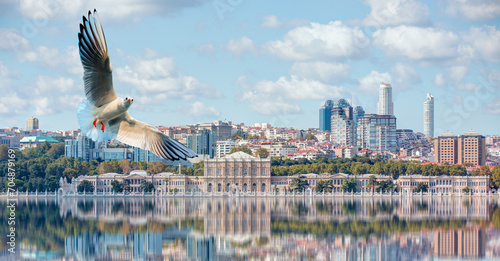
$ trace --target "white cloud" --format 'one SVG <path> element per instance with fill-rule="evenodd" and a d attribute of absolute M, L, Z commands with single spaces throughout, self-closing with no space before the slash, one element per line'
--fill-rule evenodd
<path fill-rule="evenodd" d="M 436 75 L 434 80 L 434 84 L 437 86 L 444 86 L 448 83 L 447 82 L 444 76 L 442 75 L 444 74 L 439 73 L 437 74 Z"/>
<path fill-rule="evenodd" d="M 37 96 L 42 95 L 58 96 L 62 94 L 73 93 L 84 93 L 84 88 L 81 86 L 77 87 L 73 79 L 64 77 L 54 78 L 49 77 L 41 75 L 42 76 L 38 76 L 35 88 L 33 94 Z"/>
<path fill-rule="evenodd" d="M 287 20 L 283 21 L 283 22 L 279 20 L 277 16 L 273 15 L 266 15 L 262 17 L 261 27 L 264 28 L 287 28 L 301 26 L 308 25 L 309 23 L 307 20 L 303 19 L 295 19 L 287 21 Z"/>
<path fill-rule="evenodd" d="M 459 53 L 458 49 L 460 41 L 459 37 L 454 33 L 440 29 L 432 28 L 423 28 L 403 25 L 397 27 L 378 30 L 373 35 L 375 45 L 384 50 L 387 55 L 392 56 L 400 56 L 415 60 L 436 59 L 447 59 L 456 58 Z"/>
<path fill-rule="evenodd" d="M 500 5 L 498 0 L 445 0 L 445 11 L 448 15 L 467 19 L 468 20 L 477 21 L 497 18 L 500 17 Z"/>
<path fill-rule="evenodd" d="M 75 17 L 80 17 L 86 14 L 81 11 L 93 7 L 97 7 L 98 11 L 106 15 L 105 19 L 125 19 L 135 21 L 147 16 L 154 14 L 163 15 L 176 13 L 185 8 L 191 7 L 203 4 L 206 0 L 163 1 L 159 0 L 142 1 L 140 0 L 125 0 L 121 1 L 115 0 L 108 1 L 92 0 L 83 1 L 83 0 L 66 1 L 56 0 L 21 0 L 18 7 L 13 7 L 20 11 L 23 16 L 40 21 L 44 21 L 48 19 L 71 19 Z"/>
<path fill-rule="evenodd" d="M 463 66 L 453 66 L 449 68 L 448 67 L 449 74 L 449 78 L 454 81 L 457 82 L 459 82 L 463 80 L 467 75 L 469 71 L 467 67 Z"/>
<path fill-rule="evenodd" d="M 210 54 L 214 52 L 215 50 L 215 48 L 213 44 L 204 44 L 206 45 L 202 45 L 197 48 L 197 51 L 201 53 L 208 54 Z"/>
<path fill-rule="evenodd" d="M 250 102 L 250 107 L 252 110 L 262 114 L 294 114 L 302 111 L 298 105 L 291 104 L 290 101 L 307 100 L 321 100 L 327 97 L 341 97 L 343 91 L 341 87 L 334 86 L 322 83 L 318 81 L 302 78 L 295 75 L 288 77 L 281 77 L 276 81 L 262 80 L 253 85 L 246 84 L 244 77 L 240 77 L 236 84 L 240 86 L 243 92 L 240 96 L 241 100 Z"/>
<path fill-rule="evenodd" d="M 21 35 L 17 29 L 7 28 L 0 28 L 0 50 L 23 50 L 29 47 L 29 42 L 25 37 Z"/>
<path fill-rule="evenodd" d="M 197 101 L 198 102 L 190 103 L 188 107 L 184 107 L 180 106 L 176 109 L 180 112 L 188 116 L 210 117 L 219 117 L 221 113 L 218 110 L 211 106 L 208 106 L 201 102 Z"/>
<path fill-rule="evenodd" d="M 466 42 L 467 42 L 474 48 L 476 52 L 480 54 L 483 59 L 490 62 L 500 62 L 500 31 L 496 29 L 496 26 L 491 26 L 485 25 L 480 28 L 474 27 L 472 28 L 462 36 Z"/>
<path fill-rule="evenodd" d="M 7 116 L 11 116 L 20 114 L 21 111 L 25 109 L 25 108 L 28 104 L 27 100 L 20 97 L 19 97 L 17 93 L 10 92 L 8 93 L 4 93 L 0 98 L 0 115 Z"/>
<path fill-rule="evenodd" d="M 58 48 L 50 48 L 45 46 L 41 46 L 18 53 L 18 58 L 20 62 L 30 62 L 39 64 L 45 67 L 53 69 L 65 70 L 69 73 L 77 75 L 83 75 L 83 69 L 80 60 L 78 48 L 76 46 L 69 46 L 61 52 L 60 52 Z"/>
<path fill-rule="evenodd" d="M 429 8 L 421 2 L 412 0 L 391 0 L 387 1 L 371 0 L 367 0 L 366 2 L 371 8 L 371 12 L 361 23 L 367 26 L 395 26 L 404 24 L 407 25 L 423 25 L 429 23 Z"/>
<path fill-rule="evenodd" d="M 363 91 L 367 91 L 373 93 L 378 93 L 380 86 L 380 82 L 390 83 L 392 82 L 392 78 L 390 74 L 388 73 L 382 73 L 375 71 L 371 71 L 369 74 L 359 79 L 360 86 L 358 87 Z"/>
<path fill-rule="evenodd" d="M 418 72 L 412 66 L 406 65 L 399 63 L 397 63 L 393 68 L 392 66 L 392 71 L 394 74 L 396 78 L 396 82 L 401 86 L 408 86 L 408 82 L 412 84 L 422 83 L 421 82 L 421 78 Z"/>
<path fill-rule="evenodd" d="M 369 45 L 369 38 L 357 27 L 351 28 L 337 21 L 326 24 L 312 23 L 307 26 L 296 27 L 288 32 L 284 37 L 284 41 L 272 41 L 265 44 L 264 49 L 272 54 L 287 60 L 310 60 L 319 59 L 319 60 L 344 58 L 351 57 L 361 57 L 366 52 Z"/>
<path fill-rule="evenodd" d="M 255 53 L 257 52 L 257 49 L 254 44 L 252 40 L 246 37 L 243 37 L 239 39 L 231 39 L 228 43 L 228 44 L 222 47 L 232 53 L 235 57 L 236 58 L 240 58 L 244 52 L 249 51 Z"/>
<path fill-rule="evenodd" d="M 318 61 L 320 62 L 295 62 L 289 70 L 291 74 L 311 79 L 320 80 L 326 82 L 330 82 L 335 80 L 344 79 L 348 77 L 350 72 L 350 66 L 346 64 L 338 63 L 330 63 L 324 62 Z"/>
<path fill-rule="evenodd" d="M 196 98 L 202 96 L 202 97 L 217 98 L 222 95 L 219 91 L 199 81 L 194 76 L 186 76 L 178 72 L 175 67 L 173 58 L 163 56 L 151 50 L 146 50 L 144 57 L 125 57 L 129 63 L 128 65 L 115 69 L 114 74 L 117 80 L 131 85 L 136 88 L 139 93 L 145 96 L 150 96 L 143 99 L 136 97 L 139 103 L 142 101 L 147 102 L 154 100 L 158 101 L 168 99 L 182 99 L 187 100 Z"/>

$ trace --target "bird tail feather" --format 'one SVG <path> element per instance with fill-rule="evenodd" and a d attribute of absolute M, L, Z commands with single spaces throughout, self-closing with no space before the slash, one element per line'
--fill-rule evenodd
<path fill-rule="evenodd" d="M 108 122 L 103 122 L 106 128 L 102 133 L 100 124 L 94 127 L 93 122 L 97 118 L 98 114 L 98 108 L 90 103 L 85 99 L 78 105 L 77 114 L 78 122 L 80 126 L 81 132 L 89 138 L 97 142 L 101 142 L 109 140 L 113 138 L 112 134 L 109 131 L 109 126 L 107 126 Z"/>

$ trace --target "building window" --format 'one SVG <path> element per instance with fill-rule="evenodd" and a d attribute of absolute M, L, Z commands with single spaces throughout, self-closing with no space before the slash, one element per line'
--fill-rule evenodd
<path fill-rule="evenodd" d="M 264 176 L 266 175 L 266 169 L 262 169 L 261 171 L 261 175 Z"/>
<path fill-rule="evenodd" d="M 252 175 L 254 175 L 255 177 L 256 173 L 256 169 L 252 169 Z"/>
<path fill-rule="evenodd" d="M 262 183 L 261 190 L 261 192 L 265 192 L 266 190 L 265 191 L 266 187 L 265 183 Z"/>

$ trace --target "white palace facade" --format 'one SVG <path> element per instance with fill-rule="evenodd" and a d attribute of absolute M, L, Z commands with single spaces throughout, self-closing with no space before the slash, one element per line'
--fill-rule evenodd
<path fill-rule="evenodd" d="M 141 193 L 141 183 L 146 182 L 152 182 L 157 193 L 175 191 L 184 193 L 201 192 L 207 193 L 236 191 L 245 192 L 274 192 L 275 188 L 281 191 L 289 190 L 292 179 L 299 176 L 308 182 L 310 188 L 314 190 L 319 181 L 326 180 L 333 180 L 333 192 L 340 193 L 342 184 L 345 180 L 353 178 L 356 183 L 356 191 L 368 192 L 372 189 L 369 184 L 370 177 L 374 175 L 378 182 L 388 180 L 393 181 L 398 190 L 407 193 L 413 191 L 419 182 L 428 185 L 428 191 L 432 193 L 460 193 L 466 187 L 470 188 L 473 193 L 489 193 L 489 176 L 433 176 L 411 175 L 401 176 L 396 180 L 392 180 L 391 176 L 372 174 L 350 175 L 342 173 L 331 174 L 327 173 L 317 174 L 313 173 L 290 176 L 271 176 L 271 160 L 267 158 L 257 158 L 242 152 L 237 152 L 224 157 L 206 160 L 204 164 L 204 176 L 188 176 L 180 174 L 168 173 L 150 174 L 142 170 L 135 170 L 128 174 L 108 173 L 99 175 L 81 176 L 72 179 L 70 183 L 61 177 L 60 186 L 64 193 L 75 192 L 78 185 L 84 180 L 90 181 L 97 192 L 112 192 L 112 182 L 116 180 L 122 182 L 129 179 L 130 192 Z"/>

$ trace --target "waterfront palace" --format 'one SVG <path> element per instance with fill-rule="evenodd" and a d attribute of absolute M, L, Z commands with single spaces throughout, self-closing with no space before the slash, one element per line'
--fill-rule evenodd
<path fill-rule="evenodd" d="M 186 193 L 197 192 L 202 192 L 206 193 L 235 191 L 246 192 L 274 192 L 275 187 L 279 192 L 289 189 L 293 178 L 300 176 L 308 182 L 309 186 L 313 191 L 319 181 L 326 180 L 333 180 L 333 192 L 341 193 L 341 186 L 346 179 L 354 178 L 356 185 L 356 191 L 368 192 L 372 189 L 369 184 L 370 176 L 375 176 L 377 181 L 392 180 L 391 176 L 371 174 L 351 175 L 342 173 L 300 174 L 292 176 L 271 176 L 271 162 L 269 158 L 257 158 L 242 152 L 237 152 L 221 158 L 216 158 L 205 161 L 204 168 L 204 176 L 186 176 L 181 174 L 163 173 L 149 175 L 145 170 L 135 170 L 128 174 L 109 173 L 90 176 L 81 176 L 72 179 L 70 184 L 61 177 L 60 186 L 64 193 L 74 192 L 79 184 L 84 180 L 90 181 L 93 185 L 97 192 L 112 192 L 112 181 L 130 181 L 130 192 L 140 192 L 141 184 L 145 181 L 153 184 L 157 193 L 174 191 Z M 406 193 L 412 192 L 419 182 L 427 185 L 430 193 L 460 193 L 466 187 L 470 188 L 473 193 L 487 193 L 489 189 L 489 176 L 436 176 L 406 175 L 393 181 L 399 191 Z"/>

